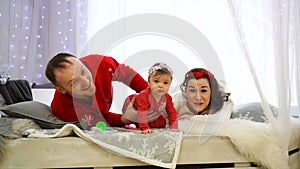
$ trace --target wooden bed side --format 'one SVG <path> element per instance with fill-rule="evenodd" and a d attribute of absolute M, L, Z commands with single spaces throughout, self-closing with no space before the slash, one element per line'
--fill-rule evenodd
<path fill-rule="evenodd" d="M 142 166 L 147 164 L 134 159 L 126 158 L 107 151 L 95 144 L 84 140 L 78 137 L 65 137 L 61 138 L 38 139 L 34 138 L 23 138 L 8 141 L 7 151 L 0 167 L 4 169 L 27 168 L 74 168 L 83 167 L 106 168 L 112 168 L 115 166 Z M 211 137 L 204 143 L 199 143 L 199 137 L 193 136 L 184 138 L 181 148 L 180 154 L 178 160 L 178 164 L 203 164 L 226 163 L 233 163 L 237 168 L 250 166 L 250 162 L 242 155 L 238 151 L 227 137 Z"/>

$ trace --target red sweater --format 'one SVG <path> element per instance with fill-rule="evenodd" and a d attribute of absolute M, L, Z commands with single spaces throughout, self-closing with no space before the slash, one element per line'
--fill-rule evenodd
<path fill-rule="evenodd" d="M 163 96 L 162 97 L 158 103 L 152 95 L 149 87 L 143 91 L 139 94 L 135 96 L 135 98 L 134 107 L 137 109 L 138 113 L 139 126 L 141 130 L 151 129 L 149 128 L 152 127 L 156 127 L 161 128 L 165 127 L 165 117 L 163 116 L 164 112 L 166 112 L 168 116 L 171 130 L 172 129 L 178 129 L 178 114 L 175 108 L 173 103 L 172 98 L 168 93 Z M 148 118 L 149 116 L 156 117 L 153 121 L 150 122 Z"/>
<path fill-rule="evenodd" d="M 81 101 L 77 99 L 73 99 L 70 94 L 63 94 L 56 90 L 53 100 L 51 104 L 52 112 L 59 118 L 64 121 L 70 122 L 81 121 L 86 121 L 91 127 L 96 125 L 95 124 L 100 121 L 106 121 L 108 125 L 115 126 L 124 126 L 120 119 L 122 115 L 120 114 L 109 112 L 112 103 L 113 89 L 112 85 L 112 81 L 118 81 L 123 83 L 131 88 L 137 92 L 139 92 L 148 87 L 148 84 L 138 73 L 128 66 L 118 63 L 114 58 L 105 56 L 97 55 L 94 54 L 81 58 L 80 59 L 85 66 L 91 71 L 95 84 L 96 88 L 96 92 L 94 96 L 91 104 L 86 103 Z"/>

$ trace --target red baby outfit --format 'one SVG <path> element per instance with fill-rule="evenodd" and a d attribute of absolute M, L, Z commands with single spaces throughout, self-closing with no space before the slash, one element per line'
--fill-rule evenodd
<path fill-rule="evenodd" d="M 172 98 L 169 94 L 165 94 L 160 100 L 161 101 L 157 102 L 151 93 L 151 91 L 149 87 L 148 88 L 138 94 L 134 94 L 129 96 L 125 101 L 123 108 L 123 112 L 126 112 L 128 105 L 133 98 L 135 98 L 134 105 L 133 105 L 136 110 L 137 108 L 137 113 L 139 125 L 140 130 L 144 130 L 152 128 L 164 128 L 166 125 L 166 117 L 163 116 L 164 112 L 166 112 L 168 116 L 169 120 L 170 128 L 174 129 L 178 129 L 178 114 L 175 108 L 173 103 Z M 154 119 L 150 121 L 149 120 L 149 119 Z"/>
<path fill-rule="evenodd" d="M 95 126 L 96 123 L 100 121 L 106 121 L 108 125 L 115 126 L 119 126 L 119 127 L 124 125 L 120 119 L 122 115 L 120 114 L 109 112 L 112 103 L 113 89 L 112 85 L 112 81 L 118 81 L 123 83 L 131 88 L 137 92 L 139 92 L 148 87 L 148 84 L 138 73 L 128 66 L 118 63 L 114 58 L 100 55 L 93 54 L 79 59 L 91 72 L 96 88 L 96 92 L 92 99 L 91 103 L 84 102 L 78 99 L 74 99 L 70 94 L 63 94 L 56 90 L 53 100 L 51 104 L 52 112 L 59 118 L 64 121 L 71 122 L 78 121 L 85 121 L 91 126 Z"/>

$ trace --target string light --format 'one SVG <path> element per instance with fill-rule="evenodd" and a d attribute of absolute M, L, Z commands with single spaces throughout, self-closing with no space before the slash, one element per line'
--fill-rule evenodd
<path fill-rule="evenodd" d="M 49 7 L 49 1 L 43 1 L 39 4 L 41 9 L 37 15 L 40 15 L 35 29 L 32 23 L 33 17 L 33 6 L 30 2 L 17 1 L 11 4 L 10 13 L 14 18 L 10 18 L 10 22 L 12 26 L 10 30 L 9 52 L 11 55 L 11 59 L 9 59 L 9 65 L 10 69 L 9 71 L 13 78 L 23 77 L 28 79 L 31 83 L 45 83 L 46 81 L 44 74 L 45 65 L 49 59 L 49 53 L 45 53 L 49 48 L 47 43 L 49 38 L 48 34 L 52 35 L 56 33 L 58 35 L 51 38 L 51 43 L 60 42 L 53 46 L 56 47 L 51 49 L 50 53 L 63 51 L 66 52 L 77 53 L 76 49 L 80 48 L 84 44 L 78 44 L 74 43 L 75 37 L 81 37 L 76 41 L 84 43 L 87 37 L 86 25 L 87 15 L 87 2 L 84 0 L 79 0 L 81 2 L 65 0 L 56 1 L 56 8 Z M 37 66 L 33 68 L 26 64 L 35 62 Z M 28 55 L 32 50 L 38 54 L 35 55 Z M 51 29 L 45 29 L 49 23 L 51 24 Z M 74 10 L 76 10 L 77 15 L 74 16 Z M 73 22 L 78 19 L 81 22 Z M 34 76 L 31 71 L 36 72 Z M 0 17 L 5 15 L 0 13 Z M 57 22 L 55 26 L 53 20 Z M 20 8 L 24 10 L 16 10 Z M 28 66 L 32 69 L 27 69 Z M 20 70 L 16 69 L 17 66 Z M 52 32 L 54 30 L 57 32 Z M 79 30 L 74 31 L 75 29 Z"/>

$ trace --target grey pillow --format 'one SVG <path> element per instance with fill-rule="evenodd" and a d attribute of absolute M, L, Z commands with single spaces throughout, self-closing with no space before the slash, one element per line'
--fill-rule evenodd
<path fill-rule="evenodd" d="M 34 120 L 41 128 L 47 129 L 51 129 L 60 128 L 66 124 L 71 122 L 65 122 L 56 117 L 52 112 L 51 108 L 47 105 L 43 103 L 36 101 L 24 101 L 26 102 L 21 102 L 5 106 L 0 108 L 0 110 L 10 117 L 19 118 L 25 118 Z M 80 127 L 82 126 L 78 122 L 72 122 L 78 126 Z"/>
<path fill-rule="evenodd" d="M 241 105 L 236 106 L 231 115 L 231 118 L 234 119 L 245 119 L 254 121 L 259 122 L 263 122 L 267 123 L 268 121 L 267 117 L 265 115 L 260 102 L 251 102 L 253 103 L 249 103 Z M 277 116 L 277 111 L 275 106 L 269 105 L 272 107 L 270 107 L 274 115 Z"/>
<path fill-rule="evenodd" d="M 0 107 L 5 106 L 3 105 L 7 105 L 5 103 L 5 100 L 2 94 L 0 92 Z"/>

